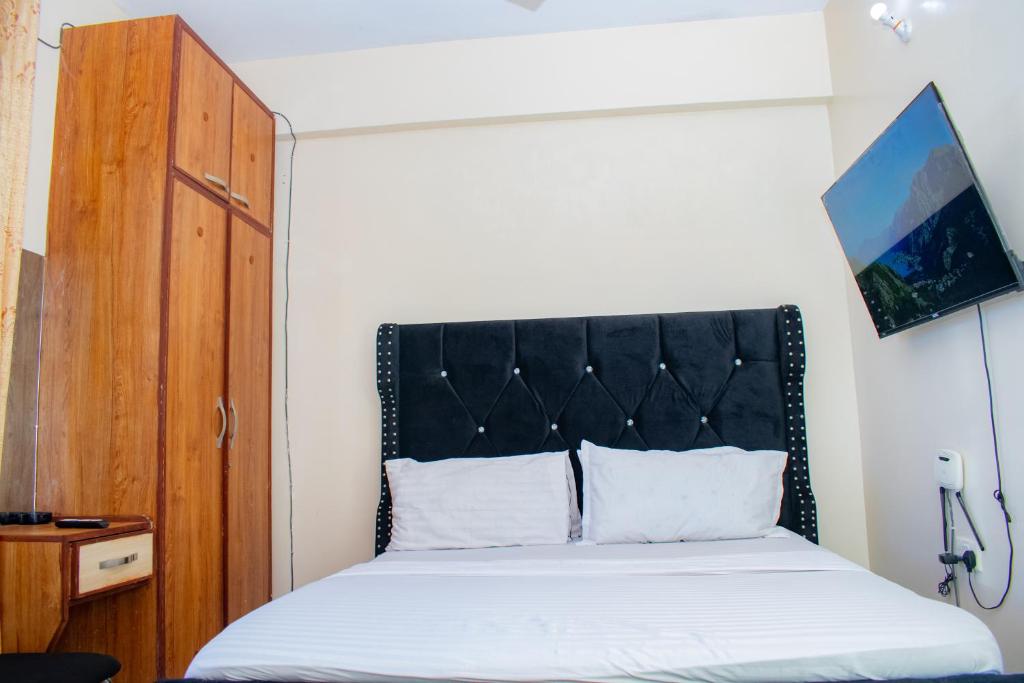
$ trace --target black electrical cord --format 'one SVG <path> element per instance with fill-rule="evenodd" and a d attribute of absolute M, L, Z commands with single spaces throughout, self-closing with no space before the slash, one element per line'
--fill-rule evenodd
<path fill-rule="evenodd" d="M 953 518 L 953 511 L 948 490 L 940 485 L 939 489 L 942 512 L 942 521 L 943 543 L 944 552 L 940 559 L 946 555 L 953 544 L 953 530 L 950 524 Z M 943 561 L 944 573 L 944 579 L 940 581 L 937 587 L 938 594 L 947 598 L 952 592 L 955 604 L 959 607 L 960 601 L 958 583 L 954 565 Z"/>
<path fill-rule="evenodd" d="M 65 28 L 75 28 L 76 26 L 68 22 L 63 22 L 60 27 L 60 35 L 58 43 L 55 45 L 48 42 L 42 39 L 37 37 L 38 42 L 52 49 L 59 50 L 62 45 L 62 35 Z"/>
<path fill-rule="evenodd" d="M 955 526 L 952 524 L 954 513 L 951 496 L 948 488 L 945 493 L 947 506 L 947 513 L 951 523 L 950 528 L 950 546 L 955 548 L 956 532 Z M 956 565 L 947 567 L 951 577 L 953 589 L 954 602 L 957 607 L 961 605 L 959 586 L 959 580 L 956 571 Z"/>
<path fill-rule="evenodd" d="M 955 497 L 960 507 L 972 533 L 982 553 L 986 550 L 985 546 L 975 526 L 972 518 L 967 507 L 961 491 L 955 491 Z"/>
<path fill-rule="evenodd" d="M 940 486 L 939 489 L 940 502 L 942 514 L 943 549 L 944 553 L 949 551 L 948 523 L 947 508 L 947 502 L 946 489 Z"/>
<path fill-rule="evenodd" d="M 949 534 L 949 528 L 947 510 L 947 498 L 946 489 L 940 486 L 939 491 L 942 519 L 943 549 L 944 553 L 948 552 L 950 543 Z M 954 578 L 951 568 L 948 564 L 944 564 L 944 579 L 937 585 L 937 591 L 940 596 L 947 597 L 950 593 L 950 585 Z"/>
<path fill-rule="evenodd" d="M 287 209 L 286 236 L 284 322 L 283 341 L 284 365 L 284 413 L 286 456 L 288 475 L 289 503 L 289 530 L 290 552 L 289 562 L 290 572 L 290 591 L 295 589 L 294 549 L 294 493 L 288 404 L 289 396 L 289 359 L 288 328 L 290 304 L 290 267 L 293 179 L 294 162 L 297 139 L 292 124 L 286 115 L 276 111 L 272 113 L 282 118 L 288 126 L 292 142 L 289 157 L 289 175 Z"/>
<path fill-rule="evenodd" d="M 1005 498 L 1002 489 L 1002 474 L 994 407 L 992 383 L 988 359 L 987 342 L 982 307 L 978 304 L 977 309 L 984 367 L 987 384 L 991 431 L 994 453 L 997 483 L 993 496 L 1000 506 L 1004 516 L 1005 527 L 1009 552 L 1006 584 L 1003 592 L 998 602 L 993 605 L 985 605 L 979 599 L 973 585 L 971 573 L 968 573 L 968 584 L 975 601 L 979 607 L 985 610 L 994 610 L 1000 608 L 1004 603 L 1011 589 L 1013 576 L 1014 548 L 1010 526 L 1012 520 L 1007 510 Z"/>

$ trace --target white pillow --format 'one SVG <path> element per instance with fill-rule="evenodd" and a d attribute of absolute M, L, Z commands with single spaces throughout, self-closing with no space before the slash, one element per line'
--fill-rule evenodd
<path fill-rule="evenodd" d="M 733 447 L 683 451 L 634 451 L 606 448 L 584 441 L 579 454 L 583 470 L 583 538 L 599 543 L 672 542 L 761 537 L 771 532 L 779 517 L 783 492 L 782 476 L 788 454 L 780 451 L 746 451 Z"/>
<path fill-rule="evenodd" d="M 568 456 L 567 452 L 485 458 L 457 458 L 428 462 L 405 459 L 386 460 L 385 464 L 392 500 L 392 529 L 387 550 L 419 550 L 555 544 L 567 543 L 570 530 L 570 498 L 566 472 Z"/>

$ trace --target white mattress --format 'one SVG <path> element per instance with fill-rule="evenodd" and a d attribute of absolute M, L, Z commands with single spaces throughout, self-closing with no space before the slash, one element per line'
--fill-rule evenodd
<path fill-rule="evenodd" d="M 324 681 L 705 681 L 767 682 L 888 679 L 1002 671 L 1001 653 L 990 631 L 968 612 L 918 596 L 788 532 L 770 538 L 696 543 L 598 546 L 576 545 L 449 551 L 393 552 L 301 588 L 236 621 L 200 651 L 187 672 L 190 677 L 229 680 Z"/>

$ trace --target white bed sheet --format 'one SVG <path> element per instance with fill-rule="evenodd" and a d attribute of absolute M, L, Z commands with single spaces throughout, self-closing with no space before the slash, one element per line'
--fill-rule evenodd
<path fill-rule="evenodd" d="M 198 653 L 187 672 L 190 677 L 224 680 L 323 681 L 685 681 L 766 682 L 888 679 L 1002 671 L 1001 653 L 990 631 L 970 613 L 910 592 L 787 532 L 763 539 L 672 544 L 547 546 L 466 550 L 393 552 L 316 582 L 276 600 L 233 623 Z"/>

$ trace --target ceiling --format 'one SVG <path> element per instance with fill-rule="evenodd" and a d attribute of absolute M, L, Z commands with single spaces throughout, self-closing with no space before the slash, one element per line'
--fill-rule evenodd
<path fill-rule="evenodd" d="M 546 0 L 535 12 L 523 7 L 537 5 L 536 0 L 519 0 L 519 5 L 507 0 L 113 0 L 129 17 L 138 17 L 178 13 L 228 62 L 431 42 L 620 27 L 708 19 L 819 11 L 828 0 Z"/>

